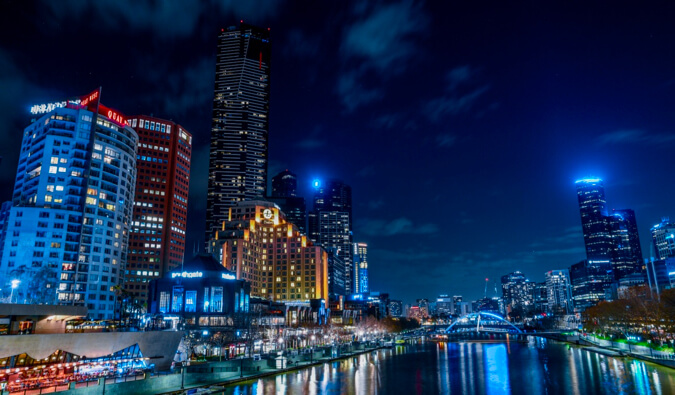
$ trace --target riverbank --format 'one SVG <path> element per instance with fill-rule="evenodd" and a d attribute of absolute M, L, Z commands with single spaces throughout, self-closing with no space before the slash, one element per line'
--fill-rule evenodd
<path fill-rule="evenodd" d="M 212 394 L 223 393 L 225 387 L 242 383 L 250 382 L 267 377 L 285 374 L 314 366 L 320 366 L 326 363 L 330 363 L 345 360 L 349 358 L 386 348 L 382 346 L 367 348 L 350 352 L 344 353 L 337 357 L 323 357 L 313 358 L 309 361 L 300 361 L 296 360 L 292 365 L 285 368 L 278 369 L 269 367 L 261 369 L 258 372 L 251 374 L 244 373 L 242 378 L 242 372 L 233 372 L 232 377 L 227 379 L 221 378 L 212 382 L 208 382 L 200 381 L 200 383 L 189 385 L 185 385 L 183 390 L 176 390 L 160 393 L 166 395 L 180 395 L 190 393 L 195 393 L 194 390 L 197 389 L 199 394 Z"/>
<path fill-rule="evenodd" d="M 597 339 L 590 337 L 585 337 L 577 335 L 567 335 L 548 333 L 533 333 L 532 335 L 563 342 L 578 346 L 588 351 L 617 358 L 629 357 L 660 365 L 668 368 L 675 369 L 675 355 L 651 350 L 641 346 L 631 346 L 624 343 L 617 343 L 601 339 Z M 646 355 L 647 351 L 651 355 Z M 609 344 L 602 343 L 607 341 Z M 627 349 L 621 347 L 627 347 Z"/>

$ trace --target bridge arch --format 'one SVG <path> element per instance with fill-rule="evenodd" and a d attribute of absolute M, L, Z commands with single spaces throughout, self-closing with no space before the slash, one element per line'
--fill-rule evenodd
<path fill-rule="evenodd" d="M 473 332 L 489 332 L 512 333 L 523 333 L 522 330 L 506 320 L 502 317 L 496 314 L 488 312 L 479 312 L 467 314 L 459 318 L 453 323 L 445 329 L 444 333 Z"/>

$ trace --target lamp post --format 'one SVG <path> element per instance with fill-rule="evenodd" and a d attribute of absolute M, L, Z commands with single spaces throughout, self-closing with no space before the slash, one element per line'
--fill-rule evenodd
<path fill-rule="evenodd" d="M 181 390 L 184 390 L 184 379 L 185 365 L 185 361 L 182 361 L 181 364 Z"/>
<path fill-rule="evenodd" d="M 11 281 L 11 290 L 10 299 L 10 303 L 13 303 L 13 294 L 15 289 L 18 288 L 19 285 L 21 281 L 17 279 L 15 279 Z"/>

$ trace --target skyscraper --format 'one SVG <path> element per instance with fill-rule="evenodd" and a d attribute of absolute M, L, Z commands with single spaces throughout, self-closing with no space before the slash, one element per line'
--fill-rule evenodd
<path fill-rule="evenodd" d="M 262 29 L 242 23 L 221 31 L 218 42 L 209 164 L 207 207 L 206 240 L 210 239 L 216 230 L 220 229 L 222 222 L 228 219 L 228 210 L 240 201 L 266 196 L 268 157 L 268 128 L 270 77 L 270 54 L 269 29 Z"/>
<path fill-rule="evenodd" d="M 533 307 L 533 289 L 537 283 L 530 282 L 521 271 L 516 271 L 509 274 L 502 276 L 501 279 L 503 298 L 504 305 L 511 311 L 518 309 L 523 309 L 525 312 Z"/>
<path fill-rule="evenodd" d="M 286 215 L 286 219 L 297 226 L 301 233 L 307 234 L 307 216 L 305 199 L 297 195 L 297 179 L 296 175 L 288 170 L 286 170 L 273 177 L 272 182 L 272 195 L 267 199 L 277 204 Z"/>
<path fill-rule="evenodd" d="M 562 270 L 552 270 L 545 273 L 545 279 L 547 292 L 548 306 L 549 311 L 556 313 L 569 314 L 573 311 L 572 296 L 572 291 L 569 272 L 566 268 Z"/>
<path fill-rule="evenodd" d="M 146 116 L 136 116 L 129 119 L 130 126 L 136 130 L 139 136 L 137 163 L 137 180 L 129 249 L 129 257 L 125 277 L 125 289 L 132 294 L 136 302 L 142 303 L 147 299 L 148 285 L 151 280 L 163 277 L 165 273 L 181 265 L 184 259 L 192 137 L 186 130 L 174 122 Z"/>
<path fill-rule="evenodd" d="M 597 261 L 593 263 L 587 260 L 585 260 L 571 266 L 569 273 L 572 286 L 572 294 L 574 307 L 582 311 L 596 304 L 600 301 L 605 300 L 605 288 L 609 287 L 614 280 L 610 263 Z"/>
<path fill-rule="evenodd" d="M 668 258 L 675 258 L 675 224 L 671 223 L 669 218 L 666 217 L 662 219 L 661 223 L 655 225 L 651 228 L 653 251 L 652 257 L 653 256 L 660 260 Z"/>
<path fill-rule="evenodd" d="M 354 275 L 353 279 L 354 283 L 354 293 L 362 293 L 369 292 L 368 273 L 368 266 L 367 253 L 368 245 L 365 243 L 353 243 L 353 257 Z"/>
<path fill-rule="evenodd" d="M 626 209 L 620 210 L 614 209 L 611 216 L 608 218 L 609 222 L 611 239 L 612 243 L 611 256 L 612 267 L 615 279 L 619 280 L 633 273 L 644 273 L 643 257 L 639 237 L 634 211 L 630 209 Z"/>
<path fill-rule="evenodd" d="M 587 258 L 590 262 L 599 261 L 607 262 L 610 260 L 611 240 L 610 231 L 607 216 L 607 212 L 603 181 L 598 178 L 585 178 L 576 181 L 578 199 L 581 217 L 582 227 L 587 256 Z"/>
<path fill-rule="evenodd" d="M 6 283 L 13 279 L 21 282 L 15 295 L 15 301 L 39 304 L 59 304 L 87 306 L 92 318 L 113 319 L 118 303 L 115 290 L 121 285 L 127 260 L 127 248 L 136 181 L 136 153 L 138 136 L 121 113 L 100 104 L 100 89 L 82 98 L 77 105 L 65 104 L 43 115 L 24 130 L 20 156 L 0 268 L 0 278 Z"/>
<path fill-rule="evenodd" d="M 351 187 L 337 180 L 331 180 L 323 184 L 316 182 L 313 200 L 314 205 L 313 210 L 308 217 L 308 235 L 311 240 L 327 249 L 333 248 L 344 262 L 345 266 L 345 293 L 354 292 L 352 246 L 352 204 Z"/>

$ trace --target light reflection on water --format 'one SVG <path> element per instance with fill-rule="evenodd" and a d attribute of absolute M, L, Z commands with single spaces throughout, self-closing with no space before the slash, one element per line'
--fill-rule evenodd
<path fill-rule="evenodd" d="M 514 394 L 675 394 L 675 370 L 631 359 L 615 359 L 564 344 L 536 338 L 527 343 L 439 343 L 429 342 L 380 350 L 282 375 L 264 378 L 251 382 L 229 387 L 226 392 L 239 395 L 288 394 L 435 394 L 486 394 L 491 395 Z"/>

